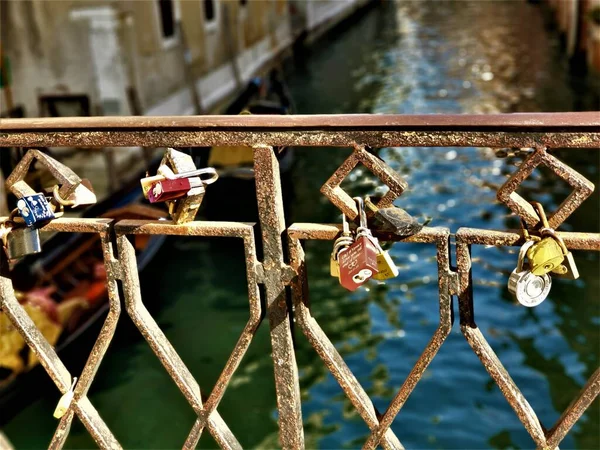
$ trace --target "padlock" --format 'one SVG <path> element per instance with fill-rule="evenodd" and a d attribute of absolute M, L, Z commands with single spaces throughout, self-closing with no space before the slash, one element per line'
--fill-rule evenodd
<path fill-rule="evenodd" d="M 377 266 L 378 272 L 372 276 L 373 278 L 379 280 L 384 280 L 397 277 L 399 273 L 399 271 L 388 251 L 383 250 L 379 242 L 376 238 L 372 238 L 375 242 L 378 249 L 377 260 Z"/>
<path fill-rule="evenodd" d="M 46 222 L 55 218 L 55 215 L 50 205 L 43 194 L 39 193 L 37 194 L 25 196 L 17 201 L 17 206 L 19 213 L 25 222 L 26 226 L 36 228 L 43 225 Z"/>
<path fill-rule="evenodd" d="M 148 198 L 148 194 L 151 189 L 156 182 L 165 180 L 166 178 L 163 176 L 159 174 L 160 175 L 150 176 L 145 176 L 147 177 L 141 179 L 140 181 L 142 189 L 143 194 L 145 198 Z"/>
<path fill-rule="evenodd" d="M 354 199 L 357 203 L 360 219 L 360 226 L 357 230 L 357 235 L 355 241 L 345 250 L 339 253 L 338 259 L 340 266 L 340 284 L 347 289 L 351 291 L 355 290 L 378 272 L 377 259 L 378 249 L 372 240 L 372 236 L 367 226 L 366 216 L 362 199 L 358 197 Z"/>
<path fill-rule="evenodd" d="M 542 234 L 542 239 L 531 246 L 527 252 L 527 257 L 529 261 L 531 270 L 534 275 L 544 275 L 556 269 L 563 263 L 564 255 L 562 250 L 557 240 L 547 234 Z M 531 202 L 532 206 L 536 209 L 542 223 L 543 230 L 548 230 L 555 231 L 550 228 L 542 205 L 537 202 Z"/>
<path fill-rule="evenodd" d="M 5 251 L 7 255 L 8 259 L 12 260 L 20 258 L 31 254 L 35 254 L 41 252 L 41 244 L 39 231 L 37 228 L 27 227 L 15 227 L 13 226 L 3 239 Z"/>
<path fill-rule="evenodd" d="M 568 250 L 562 238 L 556 234 L 555 230 L 548 228 L 542 228 L 541 231 L 542 236 L 548 236 L 549 239 L 553 239 L 559 246 L 564 259 L 563 258 L 562 264 L 551 270 L 555 275 L 574 280 L 579 278 L 579 272 L 574 260 L 573 254 Z"/>
<path fill-rule="evenodd" d="M 73 400 L 74 396 L 74 389 L 78 378 L 75 377 L 70 388 L 66 393 L 61 396 L 53 414 L 54 417 L 58 419 L 62 418 L 69 408 Z"/>
<path fill-rule="evenodd" d="M 546 274 L 539 276 L 534 274 L 529 270 L 525 269 L 525 259 L 527 252 L 535 242 L 531 240 L 525 243 L 521 248 L 519 252 L 517 267 L 513 271 L 510 276 L 508 282 L 508 289 L 517 299 L 523 306 L 530 307 L 536 306 L 543 302 L 547 297 L 550 291 L 552 282 L 550 276 Z"/>
<path fill-rule="evenodd" d="M 148 193 L 148 198 L 151 203 L 161 202 L 186 196 L 191 189 L 200 187 L 204 189 L 201 179 L 197 176 L 192 178 L 166 179 L 154 183 Z"/>
<path fill-rule="evenodd" d="M 218 174 L 214 168 L 210 168 L 196 169 L 195 165 L 191 156 L 171 148 L 168 148 L 159 166 L 158 173 L 155 177 L 146 177 L 141 180 L 142 189 L 146 198 L 149 198 L 151 189 L 155 186 L 157 182 L 163 182 L 166 180 L 177 180 L 195 177 L 200 177 L 201 184 L 195 187 L 191 186 L 189 190 L 183 195 L 179 195 L 175 198 L 160 200 L 166 202 L 171 217 L 176 225 L 192 221 L 195 217 L 203 199 L 205 192 L 205 187 L 218 179 Z M 209 176 L 203 178 L 202 175 Z M 162 184 L 160 188 L 162 193 Z M 156 197 L 153 197 L 157 202 Z"/>
<path fill-rule="evenodd" d="M 341 252 L 346 250 L 354 241 L 349 226 L 347 219 L 345 215 L 343 215 L 343 227 L 341 236 L 335 240 L 333 250 L 330 257 L 330 275 L 333 277 L 340 277 L 339 255 Z"/>

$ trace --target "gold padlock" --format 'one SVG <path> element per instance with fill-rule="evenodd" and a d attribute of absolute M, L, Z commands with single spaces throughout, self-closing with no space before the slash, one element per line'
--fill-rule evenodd
<path fill-rule="evenodd" d="M 565 254 L 557 239 L 553 238 L 548 232 L 555 232 L 550 228 L 542 205 L 536 201 L 531 203 L 536 210 L 541 220 L 543 226 L 542 230 L 549 231 L 542 235 L 542 239 L 538 242 L 534 243 L 527 251 L 527 257 L 530 262 L 530 271 L 535 275 L 541 276 L 546 274 L 559 268 L 565 259 Z"/>
<path fill-rule="evenodd" d="M 555 230 L 549 228 L 547 229 L 541 229 L 543 236 L 549 236 L 548 238 L 556 241 L 563 255 L 563 263 L 552 270 L 552 273 L 559 276 L 570 279 L 579 279 L 579 273 L 572 254 L 567 248 L 562 238 L 556 234 Z"/>
<path fill-rule="evenodd" d="M 564 255 L 560 246 L 556 240 L 548 236 L 535 243 L 527 252 L 527 257 L 530 262 L 531 272 L 536 275 L 544 275 L 558 268 L 564 262 Z"/>

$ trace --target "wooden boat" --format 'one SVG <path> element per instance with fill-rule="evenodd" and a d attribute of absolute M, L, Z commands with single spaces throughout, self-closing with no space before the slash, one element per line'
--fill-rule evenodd
<path fill-rule="evenodd" d="M 81 350 L 83 340 L 93 342 L 108 310 L 106 279 L 106 274 L 99 236 L 94 234 L 57 233 L 45 243 L 41 253 L 23 258 L 10 271 L 17 298 L 49 342 L 53 345 L 61 358 L 76 347 L 80 356 L 74 365 L 81 366 L 88 354 Z M 0 312 L 0 412 L 0 425 L 6 422 L 15 414 L 40 395 L 50 381 L 34 355 L 2 312 Z M 85 212 L 84 217 L 103 217 L 117 220 L 128 219 L 159 219 L 167 216 L 167 212 L 139 203 L 143 198 L 137 179 L 106 200 L 91 207 Z M 165 236 L 135 236 L 134 244 L 137 252 L 138 270 L 141 272 L 164 242 Z"/>
<path fill-rule="evenodd" d="M 83 367 L 88 353 L 82 349 L 93 344 L 108 309 L 104 267 L 99 237 L 94 235 L 58 233 L 44 244 L 42 253 L 23 258 L 11 271 L 11 279 L 22 303 L 62 359 L 74 359 L 73 367 Z M 204 202 L 204 215 L 210 220 L 258 221 L 252 148 L 213 147 L 209 148 L 178 148 L 194 157 L 197 167 L 216 166 L 221 178 L 208 189 Z M 6 317 L 0 311 L 0 426 L 38 397 L 52 383 L 16 331 L 12 330 Z M 293 112 L 292 101 L 277 71 L 272 71 L 268 79 L 255 77 L 226 110 L 225 114 L 238 114 L 243 111 L 252 114 L 289 114 Z M 150 207 L 144 202 L 138 179 L 134 179 L 130 184 L 112 195 L 106 200 L 87 209 L 83 217 L 108 217 L 116 219 L 156 219 L 167 216 L 166 209 Z M 141 273 L 164 240 L 164 236 L 135 236 L 138 269 Z M 293 154 L 292 149 L 274 148 L 279 159 L 284 196 L 289 196 L 293 189 L 289 175 Z M 149 172 L 154 173 L 158 165 L 157 160 Z"/>
<path fill-rule="evenodd" d="M 204 200 L 206 216 L 210 220 L 241 221 L 258 222 L 258 217 L 252 148 L 241 146 L 217 146 L 210 148 L 194 148 L 188 149 L 195 158 L 197 167 L 215 167 L 220 179 L 210 187 Z M 246 88 L 230 105 L 225 111 L 225 114 L 249 114 L 272 115 L 293 114 L 295 109 L 288 89 L 279 70 L 272 70 L 267 77 L 252 79 Z M 293 148 L 273 148 L 279 162 L 284 204 L 290 204 L 294 194 L 291 176 L 291 170 L 294 158 Z"/>

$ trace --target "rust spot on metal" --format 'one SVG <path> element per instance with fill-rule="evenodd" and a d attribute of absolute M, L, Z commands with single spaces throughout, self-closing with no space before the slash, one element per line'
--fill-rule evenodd
<path fill-rule="evenodd" d="M 362 146 L 357 146 L 353 152 L 334 173 L 321 188 L 322 193 L 352 221 L 357 217 L 358 213 L 355 203 L 351 196 L 346 193 L 340 185 L 356 166 L 361 163 L 385 184 L 389 189 L 377 203 L 376 207 L 383 208 L 391 206 L 394 200 L 401 195 L 408 186 L 406 182 L 400 175 L 384 162 L 370 153 Z"/>
<path fill-rule="evenodd" d="M 298 374 L 290 323 L 294 320 L 350 400 L 371 431 L 363 448 L 403 449 L 402 444 L 390 427 L 453 327 L 452 295 L 458 296 L 461 332 L 494 380 L 539 448 L 556 448 L 600 392 L 600 369 L 595 372 L 577 397 L 553 427 L 546 431 L 476 324 L 472 291 L 470 246 L 475 245 L 514 246 L 524 243 L 522 232 L 460 228 L 456 234 L 456 273 L 450 267 L 449 229 L 426 227 L 408 238 L 372 230 L 381 241 L 434 245 L 437 252 L 439 325 L 385 412 L 380 413 L 311 313 L 303 240 L 333 240 L 341 233 L 341 225 L 297 223 L 285 228 L 278 163 L 271 146 L 351 147 L 355 150 L 325 184 L 321 191 L 352 220 L 357 212 L 350 195 L 340 189 L 341 182 L 359 162 L 363 164 L 390 189 L 378 205 L 389 206 L 406 188 L 406 182 L 384 162 L 366 151 L 364 147 L 533 147 L 537 149 L 498 192 L 498 198 L 534 228 L 539 219 L 515 190 L 542 163 L 575 189 L 550 218 L 550 226 L 557 227 L 593 192 L 592 183 L 546 152 L 546 148 L 600 148 L 600 118 L 596 112 L 547 114 L 390 116 L 382 115 L 285 116 L 117 117 L 69 118 L 1 120 L 0 147 L 23 146 L 117 147 L 121 146 L 184 147 L 245 145 L 253 148 L 258 208 L 264 258 L 257 261 L 254 234 L 255 224 L 232 222 L 194 222 L 192 213 L 175 214 L 174 221 L 161 220 L 55 219 L 42 227 L 41 232 L 96 233 L 101 240 L 109 292 L 109 313 L 75 389 L 75 401 L 59 423 L 49 447 L 62 448 L 68 435 L 73 418 L 77 415 L 101 449 L 121 447 L 86 396 L 119 320 L 121 302 L 116 280 L 122 280 L 126 311 L 198 416 L 183 445 L 186 450 L 195 448 L 205 428 L 222 448 L 237 449 L 242 447 L 218 412 L 218 405 L 265 315 L 269 321 L 278 411 L 280 444 L 285 449 L 304 449 L 304 440 Z M 199 385 L 143 304 L 131 234 L 238 238 L 243 240 L 250 316 L 217 381 L 207 398 L 202 398 Z M 22 335 L 62 394 L 70 387 L 72 376 L 16 300 L 5 255 L 0 251 L 0 308 Z M 569 249 L 600 251 L 600 234 L 559 232 Z M 18 186 L 29 162 L 24 158 L 11 181 L 16 193 L 29 192 Z M 169 154 L 165 160 L 177 171 L 188 170 L 189 165 Z M 264 285 L 266 311 L 262 311 L 258 284 Z M 293 311 L 288 308 L 286 287 L 291 287 Z M 113 249 L 112 234 L 117 234 L 118 260 Z M 66 173 L 64 168 L 50 164 L 59 175 Z M 78 180 L 64 179 L 65 190 Z M 286 262 L 283 248 L 288 246 L 290 260 Z M 45 158 L 31 151 L 28 158 Z"/>

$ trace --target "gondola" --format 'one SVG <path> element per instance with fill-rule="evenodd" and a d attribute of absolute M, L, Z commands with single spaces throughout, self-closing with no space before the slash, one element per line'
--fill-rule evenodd
<path fill-rule="evenodd" d="M 23 258 L 11 270 L 10 276 L 21 303 L 37 317 L 37 326 L 45 330 L 45 335 L 54 346 L 59 356 L 75 359 L 75 366 L 83 366 L 87 354 L 80 349 L 92 345 L 108 311 L 106 281 L 100 241 L 97 235 L 58 233 L 43 244 L 43 252 Z M 250 148 L 213 147 L 209 148 L 177 148 L 193 156 L 197 167 L 213 166 L 218 170 L 219 180 L 208 189 L 203 204 L 202 218 L 210 220 L 258 221 L 252 152 Z M 51 382 L 23 341 L 17 351 L 9 345 L 11 339 L 19 341 L 17 333 L 0 311 L 0 426 L 41 395 Z M 292 101 L 277 71 L 271 71 L 268 77 L 253 79 L 225 110 L 225 114 L 289 114 L 293 112 Z M 130 183 L 113 194 L 107 199 L 88 208 L 82 217 L 102 217 L 116 219 L 157 219 L 168 216 L 166 209 L 152 207 L 144 200 L 138 179 L 134 178 Z M 138 270 L 140 274 L 164 241 L 164 236 L 135 236 Z M 289 174 L 293 159 L 292 148 L 276 148 L 275 152 L 279 160 L 284 196 L 289 196 L 292 190 Z M 158 160 L 148 169 L 154 174 L 158 166 Z"/>
<path fill-rule="evenodd" d="M 258 222 L 258 217 L 252 148 L 240 146 L 216 146 L 211 148 L 185 148 L 195 159 L 197 167 L 214 167 L 219 175 L 218 183 L 212 184 L 205 197 L 205 213 L 208 220 Z M 283 115 L 295 113 L 294 103 L 280 70 L 272 69 L 267 76 L 252 79 L 241 93 L 226 109 L 224 113 L 230 115 L 244 114 L 267 115 Z M 279 163 L 284 205 L 289 205 L 294 195 L 291 174 L 294 158 L 294 149 L 287 147 L 276 147 L 274 151 Z"/>
<path fill-rule="evenodd" d="M 18 299 L 61 358 L 79 348 L 83 341 L 93 341 L 108 311 L 108 296 L 102 249 L 99 236 L 95 234 L 56 233 L 44 243 L 42 252 L 19 260 L 9 272 Z M 41 395 L 49 379 L 33 354 L 11 325 L 4 313 L 0 312 L 0 412 L 0 426 Z M 166 211 L 142 204 L 143 197 L 138 181 L 134 180 L 107 199 L 90 207 L 82 216 L 92 218 L 99 217 L 117 220 L 130 219 L 159 219 L 167 216 Z M 134 244 L 136 249 L 138 269 L 141 273 L 164 241 L 165 236 L 136 236 Z M 84 355 L 74 364 L 79 365 L 85 363 Z"/>

